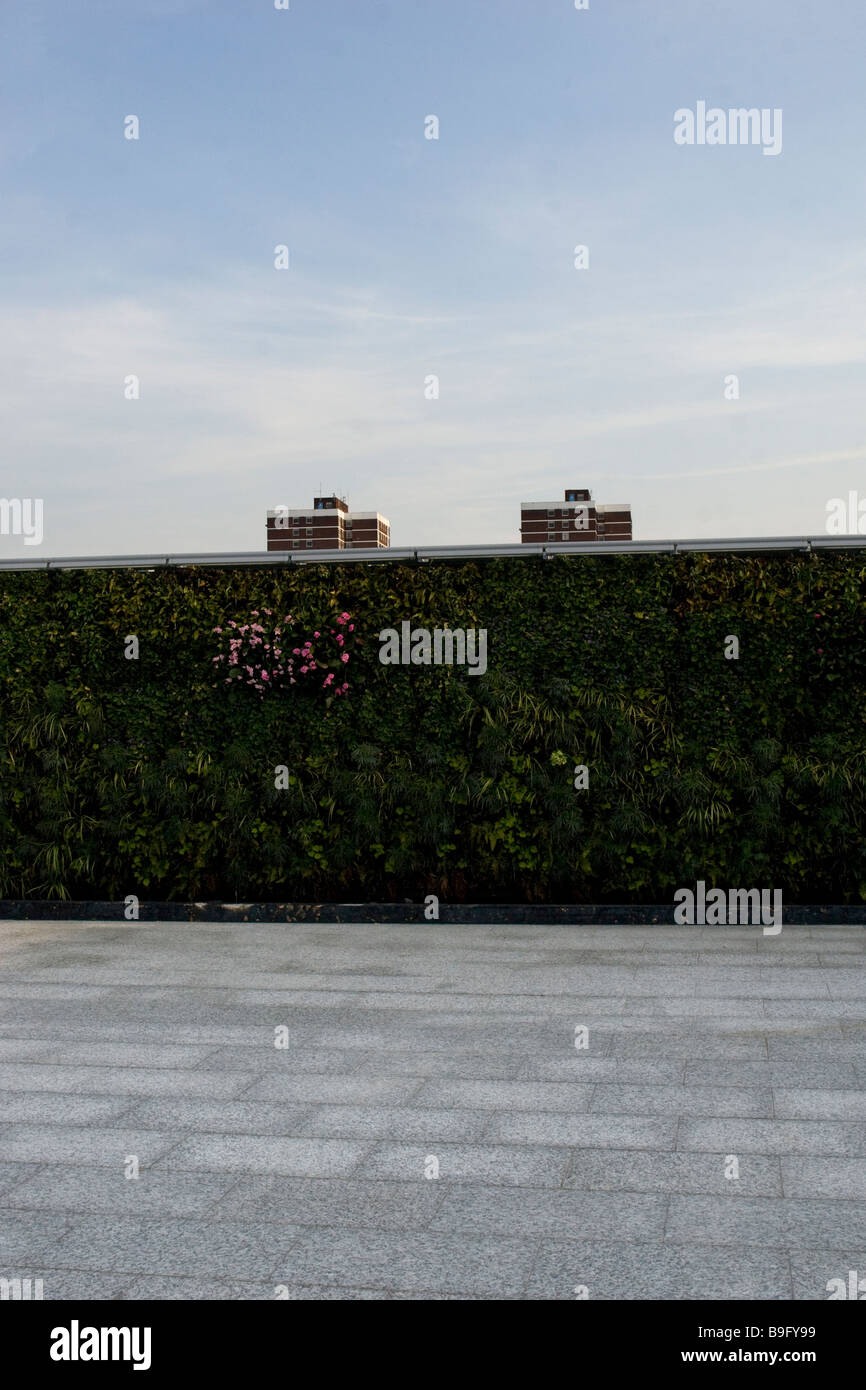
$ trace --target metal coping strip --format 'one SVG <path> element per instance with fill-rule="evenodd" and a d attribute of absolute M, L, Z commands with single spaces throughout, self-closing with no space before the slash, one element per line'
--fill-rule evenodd
<path fill-rule="evenodd" d="M 866 549 L 866 536 L 771 537 L 733 539 L 655 540 L 623 542 L 562 542 L 556 543 L 380 548 L 307 552 L 281 551 L 81 557 L 41 559 L 25 557 L 0 560 L 0 571 L 190 567 L 280 566 L 398 562 L 420 563 L 454 559 L 490 559 L 501 558 L 628 554 L 724 552 L 794 551 Z"/>

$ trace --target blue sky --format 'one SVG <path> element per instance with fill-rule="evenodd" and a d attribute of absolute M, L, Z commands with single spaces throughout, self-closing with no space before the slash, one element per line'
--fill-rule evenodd
<path fill-rule="evenodd" d="M 557 498 L 566 486 L 590 486 L 599 501 L 631 501 L 637 538 L 822 534 L 828 499 L 866 488 L 866 172 L 863 167 L 865 12 L 860 0 L 592 1 L 587 12 L 567 0 L 296 0 L 286 12 L 265 0 L 44 0 L 0 9 L 0 496 L 44 498 L 42 555 L 263 549 L 266 508 L 309 503 L 319 490 L 344 492 L 353 510 L 386 513 L 395 544 L 517 541 L 521 500 Z M 673 111 L 697 104 L 782 109 L 783 152 L 770 158 L 755 146 L 676 146 Z M 36 555 L 18 536 L 0 536 L 0 555 Z M 289 246 L 290 270 L 274 270 L 275 245 Z M 574 269 L 574 245 L 589 246 L 589 269 Z M 124 378 L 140 377 L 140 400 L 124 399 Z M 139 116 L 140 140 L 124 139 L 124 118 Z M 425 377 L 439 376 L 439 400 L 424 399 Z M 425 116 L 439 118 L 439 140 L 424 139 Z M 739 400 L 724 399 L 728 375 L 739 377 Z"/>

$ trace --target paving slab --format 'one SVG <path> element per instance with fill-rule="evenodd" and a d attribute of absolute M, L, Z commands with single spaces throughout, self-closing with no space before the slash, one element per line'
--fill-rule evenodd
<path fill-rule="evenodd" d="M 589 1107 L 594 1088 L 592 1084 L 582 1084 L 576 1081 L 570 1084 L 539 1081 L 474 1082 L 461 1080 L 457 1081 L 427 1081 L 422 1084 L 413 1098 L 413 1103 L 419 1105 L 444 1106 L 477 1110 L 530 1111 L 558 1111 L 583 1114 Z"/>
<path fill-rule="evenodd" d="M 255 1078 L 255 1073 L 205 1072 L 193 1069 L 146 1068 L 123 1066 L 68 1066 L 64 1064 L 9 1063 L 0 1065 L 0 1090 L 78 1092 L 82 1094 L 126 1095 L 130 1096 L 179 1094 L 184 1095 L 233 1096 L 244 1090 Z"/>
<path fill-rule="evenodd" d="M 766 1061 L 742 1061 L 726 1062 L 705 1060 L 688 1062 L 685 1067 L 685 1081 L 687 1085 L 747 1086 L 751 1085 L 800 1089 L 861 1089 L 862 1077 L 858 1077 L 856 1065 L 853 1061 L 835 1061 L 828 1059 L 804 1059 L 785 1061 L 770 1059 Z"/>
<path fill-rule="evenodd" d="M 668 1202 L 662 1195 L 621 1191 L 614 1193 L 600 1191 L 499 1189 L 465 1184 L 449 1186 L 431 1226 L 433 1230 L 497 1235 L 552 1236 L 577 1239 L 616 1238 L 659 1242 L 663 1238 Z"/>
<path fill-rule="evenodd" d="M 291 1075 L 290 1063 L 282 1074 L 277 1066 L 269 1074 L 254 1080 L 244 1091 L 244 1098 L 248 1100 L 303 1102 L 318 1104 L 360 1103 L 377 1104 L 406 1101 L 416 1093 L 422 1083 L 414 1078 L 381 1076 L 376 1077 L 319 1075 L 309 1076 Z"/>
<path fill-rule="evenodd" d="M 258 1135 L 217 1135 L 199 1134 L 176 1143 L 162 1163 L 162 1168 L 177 1171 L 206 1171 L 236 1173 L 277 1173 L 296 1175 L 345 1177 L 352 1173 L 371 1148 L 370 1142 Z"/>
<path fill-rule="evenodd" d="M 307 1104 L 275 1103 L 238 1100 L 213 1100 L 161 1097 L 138 1100 L 124 1111 L 123 1122 L 163 1131 L 177 1131 L 179 1136 L 188 1137 L 190 1132 L 197 1134 L 222 1134 L 298 1136 L 305 1132 L 303 1124 L 315 1108 Z"/>
<path fill-rule="evenodd" d="M 420 1291 L 431 1289 L 456 1293 L 475 1293 L 491 1298 L 522 1294 L 528 1282 L 538 1242 L 506 1236 L 495 1237 L 460 1234 L 345 1231 L 319 1228 L 302 1233 L 276 1272 L 279 1280 L 298 1282 L 299 1278 L 324 1285 L 332 1281 L 349 1286 L 372 1286 Z"/>
<path fill-rule="evenodd" d="M 203 1046 L 157 1045 L 141 1042 L 78 1042 L 73 1039 L 58 1041 L 44 1041 L 0 1038 L 0 1063 L 15 1061 L 48 1063 L 54 1066 L 83 1066 L 129 1068 L 167 1068 L 192 1067 L 205 1060 L 211 1049 Z"/>
<path fill-rule="evenodd" d="M 447 1182 L 486 1181 L 497 1187 L 515 1185 L 525 1188 L 561 1186 L 566 1173 L 568 1159 L 562 1149 L 530 1143 L 512 1145 L 486 1142 L 484 1144 L 464 1145 L 441 1143 L 436 1146 L 384 1143 L 377 1144 L 358 1167 L 356 1176 Z M 426 1178 L 427 1172 L 436 1173 L 437 1177 Z"/>
<path fill-rule="evenodd" d="M 438 1051 L 424 1050 L 402 1052 L 388 1051 L 387 1071 L 393 1076 L 413 1076 L 419 1078 L 485 1080 L 510 1080 L 523 1073 L 527 1065 L 526 1051 L 499 1053 L 460 1052 L 453 1049 Z M 356 1054 L 355 1075 L 374 1075 L 382 1071 L 382 1051 L 364 1051 Z"/>
<path fill-rule="evenodd" d="M 595 1087 L 590 1104 L 590 1113 L 609 1114 L 624 1113 L 634 1115 L 658 1114 L 767 1117 L 773 1114 L 773 1098 L 770 1088 L 748 1087 L 714 1087 L 650 1085 L 640 1086 L 617 1085 L 602 1083 Z"/>
<path fill-rule="evenodd" d="M 123 1169 L 117 1167 L 45 1165 L 28 1165 L 28 1176 L 17 1183 L 0 1198 L 8 1209 L 78 1213 L 120 1213 L 133 1216 L 151 1214 L 182 1217 L 202 1215 L 211 1209 L 236 1181 L 234 1175 L 190 1174 L 167 1174 L 150 1169 L 140 1169 L 138 1178 L 127 1178 Z"/>
<path fill-rule="evenodd" d="M 129 1096 L 94 1096 L 19 1090 L 0 1092 L 0 1115 L 4 1126 L 20 1123 L 27 1125 L 65 1124 L 69 1125 L 108 1124 L 129 1111 Z M 59 1074 L 55 1083 L 62 1086 L 62 1078 Z"/>
<path fill-rule="evenodd" d="M 782 1118 L 797 1118 L 866 1121 L 866 1092 L 859 1089 L 835 1089 L 823 1088 L 817 1089 L 774 1087 L 773 1094 L 776 1117 Z"/>
<path fill-rule="evenodd" d="M 70 1218 L 58 1218 L 55 1214 L 36 1211 L 23 1211 L 0 1206 L 0 1259 L 4 1267 L 0 1271 L 5 1277 L 18 1277 L 18 1270 L 10 1264 L 29 1263 L 44 1256 L 56 1245 L 57 1241 L 73 1224 Z"/>
<path fill-rule="evenodd" d="M 589 1191 L 712 1193 L 736 1196 L 744 1195 L 783 1196 L 780 1158 L 773 1156 L 750 1154 L 738 1159 L 736 1169 L 726 1161 L 726 1155 L 704 1153 L 654 1152 L 643 1150 L 618 1150 L 606 1149 L 576 1149 L 566 1186 Z"/>
<path fill-rule="evenodd" d="M 59 1163 L 93 1165 L 123 1169 L 129 1156 L 137 1157 L 140 1167 L 147 1167 L 173 1148 L 178 1143 L 178 1136 L 172 1133 L 132 1128 L 64 1125 L 37 1125 L 11 1124 L 0 1129 L 0 1159 L 28 1163 Z"/>
<path fill-rule="evenodd" d="M 0 1205 L 7 1205 L 14 1206 L 14 1202 L 5 1203 L 4 1199 L 7 1193 L 11 1194 L 14 1188 L 31 1176 L 35 1170 L 35 1166 L 28 1163 L 14 1162 L 0 1162 Z"/>
<path fill-rule="evenodd" d="M 641 1242 L 544 1241 L 535 1263 L 526 1295 L 530 1299 L 572 1301 L 578 1297 L 605 1301 L 636 1300 L 791 1300 L 792 1282 L 789 1258 L 783 1251 L 708 1246 L 697 1241 L 689 1246 L 656 1246 Z"/>
<path fill-rule="evenodd" d="M 125 1277 L 129 1280 L 120 1297 L 126 1301 L 154 1300 L 159 1301 L 271 1301 L 278 1297 L 278 1286 L 275 1281 L 232 1279 L 222 1279 L 218 1277 L 134 1275 Z"/>
<path fill-rule="evenodd" d="M 575 1147 L 604 1147 L 671 1150 L 676 1146 L 677 1120 L 673 1117 L 655 1117 L 624 1115 L 565 1114 L 544 1112 L 506 1113 L 496 1112 L 483 1133 L 487 1142 L 520 1144 L 537 1143 Z"/>
<path fill-rule="evenodd" d="M 730 1153 L 747 1153 L 855 1156 L 866 1155 L 866 1124 L 847 1124 L 842 1122 L 797 1120 L 690 1119 L 685 1117 L 680 1121 L 677 1148 L 685 1150 L 706 1150 Z"/>
<path fill-rule="evenodd" d="M 282 1263 L 298 1235 L 297 1228 L 276 1223 L 222 1222 L 195 1219 L 173 1220 L 112 1215 L 110 1223 L 102 1216 L 83 1216 L 74 1218 L 65 1234 L 58 1236 L 43 1256 L 61 1269 L 90 1269 L 162 1276 L 176 1274 L 198 1277 L 210 1274 L 226 1277 L 259 1279 Z"/>
<path fill-rule="evenodd" d="M 382 1230 L 421 1229 L 428 1227 L 443 1198 L 444 1186 L 434 1181 L 419 1180 L 417 1176 L 403 1181 L 250 1176 L 238 1179 L 212 1210 L 218 1219 L 265 1221 L 346 1229 L 367 1227 Z"/>
<path fill-rule="evenodd" d="M 866 1157 L 858 1158 L 831 1157 L 824 1155 L 818 1158 L 784 1156 L 780 1161 L 783 1187 L 785 1197 L 833 1197 L 866 1201 Z"/>
<path fill-rule="evenodd" d="M 568 1081 L 587 1084 L 597 1082 L 616 1082 L 624 1084 L 664 1085 L 683 1082 L 687 1063 L 680 1059 L 648 1059 L 605 1056 L 599 1057 L 588 1050 L 575 1050 L 573 1054 L 554 1057 L 526 1057 L 520 1073 L 520 1080 Z"/>
<path fill-rule="evenodd" d="M 435 1143 L 479 1139 L 486 1122 L 486 1116 L 481 1110 L 470 1108 L 429 1108 L 414 1104 L 400 1107 L 353 1106 L 345 1105 L 315 1107 L 310 1111 L 299 1132 L 305 1135 L 335 1138 L 393 1139 L 403 1141 L 420 1140 L 429 1147 Z"/>
<path fill-rule="evenodd" d="M 686 1242 L 699 1239 L 708 1244 L 773 1246 L 787 1249 L 804 1248 L 830 1248 L 848 1243 L 859 1245 L 866 1243 L 866 1205 L 862 1201 L 833 1199 L 748 1197 L 673 1195 L 670 1200 L 666 1237 L 667 1241 Z"/>

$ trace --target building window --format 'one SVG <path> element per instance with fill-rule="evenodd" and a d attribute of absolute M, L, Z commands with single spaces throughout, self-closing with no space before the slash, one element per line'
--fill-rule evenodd
<path fill-rule="evenodd" d="M 306 541 L 306 547 L 311 549 L 313 544 L 312 540 L 308 539 Z"/>

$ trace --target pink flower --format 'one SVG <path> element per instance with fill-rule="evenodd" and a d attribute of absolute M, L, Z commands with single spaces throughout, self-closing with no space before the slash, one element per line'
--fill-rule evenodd
<path fill-rule="evenodd" d="M 261 676 L 262 680 L 267 680 L 269 679 L 268 674 L 266 671 L 262 671 Z"/>
<path fill-rule="evenodd" d="M 823 649 L 818 649 L 818 654 L 823 654 Z"/>
<path fill-rule="evenodd" d="M 315 633 L 314 631 L 314 638 L 316 638 L 320 637 L 320 632 L 316 631 Z"/>
<path fill-rule="evenodd" d="M 346 663 L 349 659 L 349 654 L 344 652 L 341 656 L 341 662 Z"/>
<path fill-rule="evenodd" d="M 349 628 L 348 629 L 350 632 L 355 630 L 354 629 L 355 625 L 353 624 L 349 624 Z"/>

